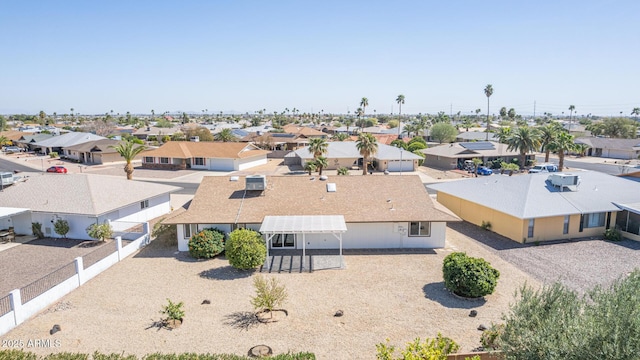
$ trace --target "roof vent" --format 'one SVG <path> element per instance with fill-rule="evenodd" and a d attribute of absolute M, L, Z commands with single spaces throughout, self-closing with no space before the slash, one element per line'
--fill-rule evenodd
<path fill-rule="evenodd" d="M 264 191 L 266 188 L 266 176 L 264 175 L 253 175 L 251 176 L 246 176 L 245 181 L 245 190 L 253 190 Z"/>
<path fill-rule="evenodd" d="M 328 183 L 326 184 L 327 192 L 335 192 L 337 191 L 336 184 L 337 183 Z"/>
<path fill-rule="evenodd" d="M 237 182 L 239 180 L 239 176 L 231 176 L 230 179 L 230 181 Z"/>
<path fill-rule="evenodd" d="M 318 178 L 321 180 L 326 180 L 329 178 L 325 175 L 322 175 Z"/>

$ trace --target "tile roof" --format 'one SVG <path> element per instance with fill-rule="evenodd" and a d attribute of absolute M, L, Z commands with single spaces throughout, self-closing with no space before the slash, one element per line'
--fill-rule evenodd
<path fill-rule="evenodd" d="M 242 159 L 262 155 L 266 155 L 270 151 L 261 150 L 254 145 L 241 142 L 200 142 L 178 141 L 168 141 L 159 148 L 145 152 L 145 156 L 153 157 L 190 158 L 196 157 L 211 158 L 221 158 Z"/>
<path fill-rule="evenodd" d="M 246 181 L 242 176 L 236 182 L 227 177 L 204 177 L 188 210 L 166 222 L 175 224 L 188 223 L 208 224 L 217 223 L 261 223 L 265 216 L 310 215 L 343 215 L 346 222 L 442 221 L 459 221 L 457 217 L 450 212 L 437 209 L 418 176 L 336 176 L 324 181 L 303 176 L 277 176 L 267 177 L 267 188 L 264 192 L 254 191 L 244 191 Z M 327 183 L 336 183 L 337 192 L 327 192 Z"/>
<path fill-rule="evenodd" d="M 83 174 L 41 174 L 32 175 L 24 182 L 17 183 L 0 193 L 0 202 L 1 206 L 27 208 L 33 211 L 98 216 L 140 201 L 179 190 L 181 188 L 172 186 L 154 183 L 126 180 L 124 175 L 120 178 L 106 176 Z"/>
<path fill-rule="evenodd" d="M 558 188 L 551 185 L 547 180 L 550 174 L 546 173 L 505 176 L 496 175 L 488 177 L 469 179 L 429 185 L 434 190 L 452 195 L 522 219 L 611 211 L 619 211 L 613 202 L 620 202 L 629 203 L 640 202 L 640 183 L 602 173 L 589 171 L 578 171 L 573 173 L 580 176 L 581 182 L 576 191 L 565 190 L 561 192 Z"/>

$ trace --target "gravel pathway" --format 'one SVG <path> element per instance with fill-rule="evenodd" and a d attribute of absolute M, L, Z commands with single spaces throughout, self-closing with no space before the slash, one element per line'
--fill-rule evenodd
<path fill-rule="evenodd" d="M 478 233 L 478 227 L 466 222 L 448 224 L 450 228 L 460 233 L 473 236 L 483 247 L 544 283 L 560 282 L 573 290 L 583 293 L 597 286 L 608 286 L 617 279 L 640 267 L 640 242 L 625 240 L 618 242 L 613 242 L 598 238 L 569 241 L 549 242 L 538 244 L 520 244 L 496 234 L 484 231 Z"/>

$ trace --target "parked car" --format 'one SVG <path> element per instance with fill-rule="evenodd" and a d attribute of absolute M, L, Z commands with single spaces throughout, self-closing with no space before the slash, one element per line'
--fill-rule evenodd
<path fill-rule="evenodd" d="M 61 166 L 52 166 L 46 170 L 46 172 L 51 173 L 62 173 L 66 174 L 67 173 L 67 169 L 65 167 Z"/>
<path fill-rule="evenodd" d="M 24 150 L 19 147 L 15 146 L 6 146 L 8 147 L 4 147 L 3 151 L 7 154 L 19 153 L 23 151 Z"/>
<path fill-rule="evenodd" d="M 493 171 L 487 167 L 483 166 L 479 166 L 481 167 L 478 167 L 477 173 L 480 175 L 488 176 L 493 174 Z"/>
<path fill-rule="evenodd" d="M 529 173 L 539 173 L 552 172 L 556 172 L 558 171 L 558 167 L 554 164 L 550 163 L 542 163 L 544 164 L 540 164 L 536 165 L 529 170 Z"/>

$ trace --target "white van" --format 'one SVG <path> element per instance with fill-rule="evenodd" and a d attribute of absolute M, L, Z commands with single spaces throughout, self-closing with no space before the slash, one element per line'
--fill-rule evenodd
<path fill-rule="evenodd" d="M 12 172 L 1 172 L 0 175 L 1 180 L 1 184 L 3 187 L 8 186 L 9 186 L 15 183 L 17 179 L 16 178 Z"/>

